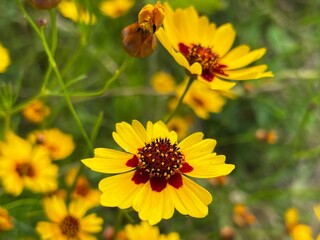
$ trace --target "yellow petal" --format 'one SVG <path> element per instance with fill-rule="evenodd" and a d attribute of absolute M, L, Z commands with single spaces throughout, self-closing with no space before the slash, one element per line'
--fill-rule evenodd
<path fill-rule="evenodd" d="M 50 220 L 57 223 L 61 222 L 64 218 L 64 217 L 68 215 L 68 212 L 65 203 L 62 198 L 57 197 L 53 196 L 55 197 L 49 198 L 44 200 L 44 206 L 46 214 Z"/>
<path fill-rule="evenodd" d="M 142 141 L 144 143 L 146 143 L 148 141 L 148 137 L 146 131 L 146 130 L 142 124 L 138 121 L 137 120 L 133 120 L 132 122 L 132 126 L 134 130 L 139 137 Z"/>
<path fill-rule="evenodd" d="M 228 70 L 230 70 L 244 67 L 259 59 L 265 54 L 266 50 L 265 48 L 261 48 L 261 49 L 254 50 L 245 55 L 240 58 L 236 59 L 238 60 L 230 61 L 228 62 L 223 59 L 221 59 L 220 63 L 226 65 Z"/>
<path fill-rule="evenodd" d="M 184 151 L 196 143 L 197 143 L 203 139 L 204 134 L 201 132 L 198 132 L 194 133 L 190 135 L 181 141 L 178 145 L 182 151 Z"/>
<path fill-rule="evenodd" d="M 235 167 L 233 164 L 224 164 L 225 160 L 225 156 L 221 155 L 215 156 L 217 155 L 213 154 L 211 155 L 207 155 L 202 157 L 196 158 L 191 161 L 187 161 L 193 168 L 192 172 L 186 173 L 186 175 L 197 178 L 211 178 L 215 177 L 228 175 Z"/>
<path fill-rule="evenodd" d="M 163 193 L 168 190 L 164 189 L 164 190 L 160 192 L 152 191 L 149 180 L 143 187 L 139 193 L 136 197 L 133 202 L 133 208 L 139 213 L 139 217 L 141 220 L 148 221 L 152 225 L 157 224 L 163 217 L 168 218 L 172 217 L 174 211 L 174 207 L 172 202 L 170 198 L 165 198 L 165 196 L 168 197 L 168 193 Z"/>
<path fill-rule="evenodd" d="M 121 174 L 105 178 L 99 182 L 99 189 L 103 192 L 100 199 L 101 205 L 109 207 L 118 207 L 122 209 L 128 208 L 132 206 L 132 203 L 134 199 L 143 186 L 143 184 L 136 185 L 131 179 L 133 178 L 134 171 L 130 172 Z"/>
<path fill-rule="evenodd" d="M 213 51 L 217 53 L 221 59 L 228 51 L 229 51 L 233 44 L 235 39 L 235 35 L 236 35 L 235 31 L 230 23 L 229 23 L 221 25 L 218 29 L 217 29 L 214 37 L 211 43 L 212 45 Z"/>
<path fill-rule="evenodd" d="M 185 156 L 185 159 L 188 163 L 194 159 L 200 156 L 204 156 L 213 152 L 214 148 L 216 144 L 216 140 L 212 139 L 205 139 L 198 142 L 188 146 L 181 148 L 181 150 Z"/>
<path fill-rule="evenodd" d="M 205 189 L 200 186 L 191 180 L 183 176 L 183 185 L 181 188 L 177 189 L 171 186 L 168 187 L 170 194 L 176 209 L 182 214 L 187 214 L 193 217 L 200 218 L 205 217 L 208 213 L 208 204 L 212 202 L 212 197 L 210 193 Z"/>
<path fill-rule="evenodd" d="M 86 232 L 91 233 L 96 233 L 101 231 L 102 229 L 103 219 L 99 217 L 94 213 L 93 213 L 86 216 L 80 220 L 81 229 Z"/>
<path fill-rule="evenodd" d="M 61 232 L 58 224 L 50 223 L 51 222 L 46 222 L 40 221 L 42 222 L 38 222 L 36 226 L 36 231 L 40 234 L 42 239 L 57 239 L 56 236 L 61 234 L 59 233 Z"/>
<path fill-rule="evenodd" d="M 228 90 L 235 86 L 236 84 L 235 82 L 227 81 L 223 80 L 216 76 L 214 77 L 213 81 L 209 82 L 205 80 L 200 76 L 197 78 L 202 82 L 203 82 L 208 85 L 209 85 L 210 88 L 214 90 Z M 224 79 L 224 76 L 223 77 Z"/>
<path fill-rule="evenodd" d="M 250 47 L 246 45 L 238 45 L 240 46 L 233 48 L 229 53 L 228 51 L 227 55 L 222 58 L 224 64 L 238 60 L 240 58 L 241 58 L 249 53 L 250 49 Z"/>
<path fill-rule="evenodd" d="M 77 218 L 77 219 L 81 219 L 86 213 L 88 209 L 88 206 L 83 200 L 79 199 L 71 202 L 70 203 L 68 207 L 68 210 L 69 214 Z"/>
<path fill-rule="evenodd" d="M 88 167 L 94 171 L 100 172 L 103 173 L 119 173 L 128 171 L 132 169 L 132 167 L 130 167 L 126 166 L 126 162 L 134 156 L 134 155 L 127 153 L 111 149 L 103 148 L 99 148 L 95 149 L 95 157 L 81 160 L 83 164 L 84 164 Z"/>
<path fill-rule="evenodd" d="M 263 76 L 263 72 L 267 69 L 267 65 L 259 65 L 257 66 L 246 68 L 235 70 L 228 70 L 224 72 L 229 76 L 223 76 L 223 78 L 233 80 L 244 80 L 257 79 L 260 77 L 258 76 Z"/>

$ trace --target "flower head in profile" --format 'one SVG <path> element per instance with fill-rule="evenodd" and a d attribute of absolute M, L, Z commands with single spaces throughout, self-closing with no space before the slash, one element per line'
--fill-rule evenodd
<path fill-rule="evenodd" d="M 9 66 L 11 62 L 9 52 L 7 48 L 5 48 L 0 42 L 0 73 L 2 73 L 6 71 L 8 66 Z"/>
<path fill-rule="evenodd" d="M 53 191 L 57 189 L 57 181 L 58 167 L 52 164 L 47 150 L 38 146 L 34 146 L 28 141 L 19 137 L 10 131 L 6 136 L 5 142 L 1 142 L 0 169 L 0 175 L 5 191 L 17 196 L 20 195 L 24 188 L 31 190 L 32 192 L 41 193 Z"/>
<path fill-rule="evenodd" d="M 164 9 L 159 0 L 155 5 L 149 4 L 143 7 L 139 13 L 137 22 L 130 25 L 126 27 L 122 30 L 122 44 L 124 48 L 128 54 L 134 57 L 138 57 L 143 58 L 147 57 L 153 53 L 157 47 L 156 36 L 155 38 L 154 34 L 159 28 L 162 24 L 165 14 Z"/>
<path fill-rule="evenodd" d="M 24 117 L 24 118 L 33 123 L 39 124 L 40 123 L 47 117 L 51 114 L 51 111 L 49 107 L 44 104 L 41 100 L 34 100 L 29 104 L 25 106 L 22 113 Z"/>
<path fill-rule="evenodd" d="M 168 235 L 160 234 L 159 228 L 155 226 L 151 226 L 148 222 L 142 222 L 138 225 L 132 225 L 130 224 L 126 225 L 124 230 L 120 232 L 121 237 L 120 238 L 120 239 L 133 240 L 179 240 L 180 238 L 179 234 L 175 232 L 169 233 Z"/>
<path fill-rule="evenodd" d="M 102 229 L 103 219 L 99 217 L 94 213 L 92 213 L 86 216 L 86 214 L 89 209 L 87 205 L 80 200 L 75 201 L 71 201 L 67 209 L 67 207 L 63 199 L 55 197 L 44 199 L 44 208 L 47 216 L 50 222 L 42 221 L 37 223 L 36 230 L 40 235 L 42 239 L 46 239 L 51 240 L 59 239 L 64 240 L 75 239 L 79 240 L 96 239 L 92 234 L 99 233 Z"/>
<path fill-rule="evenodd" d="M 112 18 L 117 18 L 127 13 L 130 8 L 134 5 L 135 1 L 136 0 L 105 0 L 100 3 L 100 7 L 99 7 L 102 14 L 108 16 Z"/>
<path fill-rule="evenodd" d="M 58 9 L 62 16 L 63 16 L 73 21 L 73 22 L 77 22 L 89 25 L 94 25 L 96 22 L 96 17 L 95 15 L 91 13 L 82 6 L 77 6 L 76 2 L 73 0 L 64 0 L 58 5 Z"/>
<path fill-rule="evenodd" d="M 188 177 L 203 178 L 209 178 L 228 174 L 234 169 L 234 165 L 225 163 L 225 156 L 213 152 L 216 142 L 212 139 L 203 139 L 203 133 L 199 132 L 192 134 L 178 143 L 176 132 L 168 130 L 167 126 L 161 121 L 154 123 L 148 122 L 146 128 L 139 121 L 133 120 L 131 124 L 124 122 L 116 124 L 116 130 L 113 134 L 114 141 L 126 152 L 105 148 L 95 148 L 95 157 L 82 160 L 83 163 L 94 171 L 116 175 L 104 178 L 99 184 L 99 188 L 102 192 L 100 201 L 102 205 L 110 207 L 117 207 L 124 209 L 131 207 L 138 212 L 141 220 L 147 221 L 151 224 L 156 224 L 162 219 L 168 219 L 172 217 L 175 209 L 182 214 L 198 218 L 205 217 L 208 213 L 208 205 L 212 200 L 211 194 L 205 189 L 193 181 Z"/>
<path fill-rule="evenodd" d="M 13 224 L 12 219 L 9 214 L 7 210 L 4 208 L 0 206 L 0 234 L 3 231 L 8 231 L 13 229 Z"/>
<path fill-rule="evenodd" d="M 29 140 L 34 144 L 36 144 L 42 146 L 47 149 L 50 154 L 51 159 L 54 160 L 59 160 L 64 159 L 70 155 L 71 155 L 75 148 L 75 144 L 71 135 L 67 134 L 56 128 L 51 128 L 53 129 L 48 129 L 35 131 L 31 133 L 28 137 Z"/>
<path fill-rule="evenodd" d="M 266 72 L 267 65 L 260 65 L 252 67 L 245 67 L 259 59 L 266 53 L 266 48 L 261 48 L 256 50 L 252 50 L 246 45 L 241 45 L 231 50 L 233 44 L 235 39 L 235 31 L 232 25 L 229 23 L 217 27 L 214 23 L 210 23 L 207 17 L 198 15 L 197 11 L 192 7 L 173 11 L 168 4 L 164 4 L 166 15 L 162 26 L 156 33 L 157 38 L 166 49 L 173 57 L 177 63 L 184 67 L 191 75 L 195 75 L 197 79 L 206 83 L 213 89 L 231 89 L 236 83 L 228 80 L 243 80 L 256 79 L 273 76 L 272 72 Z"/>

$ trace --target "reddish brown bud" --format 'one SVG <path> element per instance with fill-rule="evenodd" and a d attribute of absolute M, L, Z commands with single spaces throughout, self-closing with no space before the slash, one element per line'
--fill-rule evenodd
<path fill-rule="evenodd" d="M 62 0 L 29 0 L 30 4 L 34 7 L 38 9 L 44 10 L 48 10 L 57 6 Z"/>

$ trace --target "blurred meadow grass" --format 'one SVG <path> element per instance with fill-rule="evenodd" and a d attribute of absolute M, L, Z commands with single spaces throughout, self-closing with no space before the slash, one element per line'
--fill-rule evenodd
<path fill-rule="evenodd" d="M 202 219 L 195 219 L 175 213 L 173 219 L 161 221 L 158 225 L 163 232 L 177 231 L 183 239 L 220 239 L 219 234 L 221 227 L 230 226 L 235 230 L 237 240 L 291 239 L 285 229 L 284 213 L 290 207 L 296 207 L 300 212 L 302 222 L 312 227 L 315 237 L 320 231 L 320 225 L 313 212 L 313 206 L 320 201 L 320 142 L 319 138 L 320 128 L 320 80 L 320 1 L 315 0 L 301 1 L 297 0 L 191 1 L 171 0 L 174 8 L 194 5 L 196 9 L 218 25 L 228 22 L 232 23 L 237 33 L 235 45 L 246 42 L 252 49 L 266 47 L 268 52 L 259 63 L 265 63 L 274 74 L 273 78 L 239 82 L 233 90 L 238 97 L 228 101 L 220 113 L 213 113 L 208 120 L 198 119 L 186 105 L 181 108 L 179 113 L 193 115 L 193 122 L 189 132 L 202 131 L 206 137 L 217 139 L 216 153 L 226 155 L 228 163 L 236 164 L 236 168 L 228 177 L 229 183 L 224 186 L 211 187 L 208 181 L 201 180 L 201 184 L 212 193 L 214 201 L 209 207 L 209 215 Z M 171 74 L 181 83 L 185 73 L 158 42 L 158 49 L 147 59 L 139 59 L 128 57 L 121 44 L 121 29 L 136 21 L 137 15 L 142 6 L 156 1 L 137 1 L 127 14 L 115 19 L 102 15 L 98 7 L 100 1 L 78 0 L 96 15 L 97 19 L 95 26 L 75 23 L 57 13 L 58 38 L 55 59 L 64 79 L 76 111 L 87 133 L 92 134 L 94 147 L 117 148 L 111 136 L 117 122 L 137 119 L 143 123 L 164 119 L 168 111 L 166 101 L 171 96 L 159 94 L 153 90 L 150 81 L 153 74 L 162 70 Z M 12 62 L 6 72 L 0 75 L 0 89 L 16 100 L 12 105 L 13 109 L 38 95 L 48 66 L 47 58 L 40 41 L 20 11 L 17 2 L 5 0 L 0 3 L 0 42 L 9 50 Z M 80 165 L 80 159 L 93 156 L 66 104 L 63 92 L 56 81 L 51 81 L 48 86 L 50 90 L 43 99 L 51 109 L 52 113 L 38 128 L 56 127 L 72 135 L 76 144 L 76 149 L 71 156 L 58 164 L 61 177 L 70 166 Z M 0 239 L 38 239 L 33 227 L 42 215 L 40 196 L 26 192 L 16 198 L 4 193 L 0 185 L 0 206 L 9 205 L 15 224 L 13 231 L 0 233 Z M 232 221 L 233 205 L 239 202 L 245 204 L 255 216 L 256 221 L 248 227 L 239 227 Z M 10 128 L 20 136 L 25 136 L 38 127 L 24 120 L 19 109 L 11 117 Z M 104 218 L 104 226 L 114 226 L 117 216 L 117 209 L 98 207 L 94 211 Z M 51 17 L 47 11 L 39 11 L 24 3 L 29 14 L 35 21 L 41 16 L 49 21 L 45 33 L 50 40 Z M 277 131 L 278 139 L 273 145 L 259 139 L 255 136 L 258 129 Z M 99 90 L 112 78 L 123 63 L 127 66 L 116 80 L 111 82 L 106 90 L 96 96 L 86 96 L 78 93 Z M 97 186 L 102 175 L 83 169 L 93 186 Z M 5 130 L 5 119 L 1 118 L 1 135 Z M 138 222 L 137 214 L 129 212 L 134 219 Z M 4 100 L 0 109 L 6 109 Z M 97 237 L 103 239 L 102 234 Z"/>

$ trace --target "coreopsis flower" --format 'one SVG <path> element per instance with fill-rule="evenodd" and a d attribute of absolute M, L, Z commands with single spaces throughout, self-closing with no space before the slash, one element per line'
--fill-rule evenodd
<path fill-rule="evenodd" d="M 180 139 L 184 138 L 187 134 L 189 130 L 190 126 L 192 122 L 192 119 L 188 117 L 175 117 L 167 124 L 169 130 L 172 130 L 176 132 L 178 136 L 178 139 Z"/>
<path fill-rule="evenodd" d="M 154 74 L 151 79 L 151 83 L 152 87 L 156 90 L 154 91 L 165 94 L 166 93 L 170 93 L 174 92 L 175 86 L 175 81 L 173 77 L 169 74 L 163 71 L 159 71 Z"/>
<path fill-rule="evenodd" d="M 48 10 L 53 8 L 57 6 L 62 0 L 29 0 L 30 4 L 34 7 L 38 9 L 44 10 Z"/>
<path fill-rule="evenodd" d="M 197 81 L 194 81 L 183 99 L 183 103 L 189 106 L 199 118 L 206 119 L 210 118 L 210 113 L 217 113 L 221 112 L 222 108 L 226 103 L 226 99 L 223 95 L 223 93 L 211 89 L 201 82 Z M 178 100 L 182 95 L 184 90 L 187 83 L 185 80 L 183 83 L 179 85 L 176 89 L 176 95 L 178 99 L 173 100 L 170 104 L 171 107 L 175 107 Z"/>
<path fill-rule="evenodd" d="M 0 177 L 2 181 L 4 189 L 7 192 L 17 196 L 20 195 L 24 188 L 26 188 L 37 193 L 43 193 L 53 191 L 57 189 L 57 181 L 58 167 L 52 164 L 47 150 L 38 146 L 34 146 L 28 141 L 19 137 L 13 133 L 7 133 L 5 141 L 1 143 L 0 168 Z"/>
<path fill-rule="evenodd" d="M 155 226 L 151 226 L 148 222 L 142 222 L 138 225 L 132 225 L 130 224 L 126 225 L 124 231 L 120 232 L 120 237 L 117 238 L 119 239 L 132 240 L 179 240 L 180 238 L 179 234 L 175 232 L 169 233 L 168 235 L 160 234 L 159 228 Z"/>
<path fill-rule="evenodd" d="M 68 134 L 67 134 L 56 128 L 51 128 L 53 129 L 38 130 L 31 133 L 28 137 L 29 141 L 35 144 L 42 146 L 48 150 L 50 154 L 51 159 L 54 160 L 59 160 L 64 159 L 69 156 L 71 155 L 75 148 L 75 144 L 73 140 L 72 135 Z"/>
<path fill-rule="evenodd" d="M 312 228 L 310 226 L 303 224 L 297 224 L 292 230 L 290 233 L 291 239 L 294 240 L 313 240 L 312 232 Z"/>
<path fill-rule="evenodd" d="M 233 213 L 233 219 L 234 223 L 240 227 L 246 227 L 251 225 L 255 222 L 256 218 L 255 217 L 245 205 L 241 204 L 237 204 L 234 206 Z"/>
<path fill-rule="evenodd" d="M 4 208 L 0 206 L 0 234 L 3 231 L 8 231 L 13 229 L 13 224 L 12 219 L 9 214 L 7 210 Z"/>
<path fill-rule="evenodd" d="M 136 0 L 105 0 L 100 3 L 100 7 L 99 7 L 102 14 L 108 16 L 112 18 L 117 18 L 127 13 L 130 8 L 134 5 L 135 1 Z"/>
<path fill-rule="evenodd" d="M 81 200 L 71 201 L 67 209 L 67 207 L 63 199 L 55 197 L 44 199 L 44 208 L 47 216 L 50 222 L 44 221 L 38 222 L 36 226 L 36 231 L 38 232 L 42 239 L 55 240 L 55 239 L 68 240 L 75 239 L 79 240 L 98 239 L 94 235 L 102 230 L 103 219 L 99 217 L 94 213 L 87 215 L 86 214 L 89 209 L 87 205 L 82 202 Z"/>
<path fill-rule="evenodd" d="M 178 142 L 176 132 L 168 130 L 167 126 L 161 121 L 154 123 L 148 122 L 146 128 L 138 120 L 133 120 L 131 125 L 125 122 L 117 123 L 113 137 L 116 142 L 125 152 L 106 148 L 95 148 L 95 157 L 81 160 L 86 166 L 97 172 L 117 175 L 105 178 L 99 182 L 99 188 L 102 192 L 100 201 L 103 206 L 125 209 L 131 207 L 138 212 L 141 220 L 154 224 L 158 223 L 162 219 L 168 219 L 172 217 L 175 209 L 182 214 L 198 218 L 205 217 L 208 213 L 208 205 L 212 200 L 211 194 L 205 189 L 193 181 L 188 177 L 203 178 L 209 178 L 228 174 L 234 169 L 234 165 L 225 163 L 225 156 L 213 152 L 216 143 L 215 139 L 203 139 L 203 133 L 197 132 Z"/>
<path fill-rule="evenodd" d="M 25 106 L 22 112 L 24 118 L 31 122 L 36 123 L 36 124 L 40 123 L 47 117 L 51 114 L 51 111 L 49 107 L 44 104 L 41 100 L 34 100 L 29 104 Z"/>
<path fill-rule="evenodd" d="M 8 66 L 10 65 L 11 61 L 8 49 L 6 48 L 0 43 L 0 73 L 2 73 L 6 71 Z"/>
<path fill-rule="evenodd" d="M 288 232 L 291 232 L 293 228 L 297 225 L 298 225 L 299 221 L 299 213 L 297 209 L 292 207 L 293 208 L 288 208 L 285 213 L 285 222 L 286 228 Z"/>
<path fill-rule="evenodd" d="M 173 11 L 169 5 L 165 2 L 164 6 L 166 14 L 163 24 L 156 33 L 157 38 L 166 49 L 173 57 L 177 63 L 185 68 L 189 74 L 194 76 L 199 80 L 206 83 L 213 89 L 231 89 L 236 83 L 228 80 L 243 80 L 256 79 L 273 76 L 272 72 L 266 72 L 267 65 L 260 65 L 252 67 L 245 67 L 259 59 L 265 54 L 266 49 L 262 48 L 251 51 L 248 45 L 242 45 L 230 50 L 235 40 L 235 31 L 233 27 L 230 23 L 224 24 L 217 28 L 214 23 L 210 23 L 206 16 L 199 16 L 196 10 L 192 7 Z"/>
<path fill-rule="evenodd" d="M 79 170 L 78 168 L 72 168 L 67 172 L 66 179 L 66 183 L 70 188 L 74 182 L 76 180 L 71 196 L 72 199 L 81 199 L 86 204 L 90 207 L 92 207 L 100 205 L 100 198 L 101 192 L 97 189 L 93 189 L 90 184 L 88 180 L 85 176 L 81 175 L 76 179 L 76 177 L 77 174 Z"/>
<path fill-rule="evenodd" d="M 58 5 L 58 9 L 62 16 L 63 16 L 73 21 L 73 22 L 77 22 L 82 23 L 88 25 L 94 25 L 96 22 L 96 16 L 81 6 L 78 9 L 78 7 L 74 0 L 64 0 Z"/>
<path fill-rule="evenodd" d="M 161 25 L 165 16 L 164 9 L 159 1 L 154 5 L 148 4 L 141 9 L 138 16 L 138 21 L 126 27 L 122 31 L 122 45 L 129 55 L 136 57 L 144 58 L 148 56 L 154 52 L 157 47 L 157 43 L 154 34 L 159 28 Z"/>

